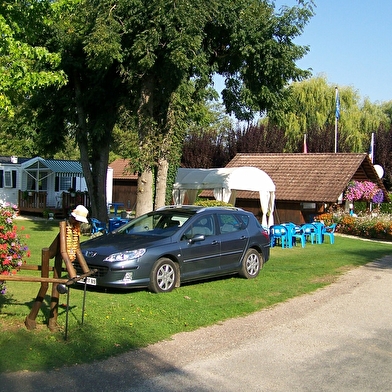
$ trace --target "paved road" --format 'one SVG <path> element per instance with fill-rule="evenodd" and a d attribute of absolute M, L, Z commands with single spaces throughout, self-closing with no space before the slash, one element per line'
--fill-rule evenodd
<path fill-rule="evenodd" d="M 61 390 L 82 392 L 97 391 L 169 392 L 245 391 L 249 392 L 276 391 L 392 391 L 392 256 L 391 256 L 346 273 L 335 283 L 312 294 L 303 296 L 244 318 L 235 319 L 190 333 L 182 333 L 174 336 L 172 340 L 159 343 L 142 350 L 135 351 L 92 365 L 81 365 L 50 372 L 30 373 L 26 372 L 2 374 L 0 381 L 0 392 L 57 391 Z"/>

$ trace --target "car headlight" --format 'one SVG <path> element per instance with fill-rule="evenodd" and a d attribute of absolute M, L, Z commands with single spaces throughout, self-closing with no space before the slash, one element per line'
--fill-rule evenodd
<path fill-rule="evenodd" d="M 140 257 L 146 252 L 146 249 L 142 248 L 144 249 L 140 249 L 134 250 L 121 252 L 112 254 L 105 258 L 103 261 L 110 262 L 118 262 L 127 261 L 139 258 Z"/>

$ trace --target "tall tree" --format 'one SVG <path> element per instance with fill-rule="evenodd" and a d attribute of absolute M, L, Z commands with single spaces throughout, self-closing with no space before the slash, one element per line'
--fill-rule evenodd
<path fill-rule="evenodd" d="M 267 109 L 280 100 L 286 84 L 292 80 L 299 80 L 309 74 L 296 66 L 296 62 L 307 52 L 307 48 L 293 43 L 313 13 L 312 2 L 300 1 L 296 7 L 285 7 L 276 14 L 273 2 L 254 0 L 196 0 L 191 2 L 183 0 L 120 0 L 114 3 L 110 0 L 60 0 L 52 3 L 52 34 L 46 41 L 48 48 L 61 53 L 62 59 L 61 65 L 69 80 L 68 84 L 60 90 L 48 88 L 34 98 L 39 117 L 40 140 L 45 149 L 54 151 L 62 145 L 69 134 L 74 135 L 78 143 L 84 172 L 92 200 L 93 214 L 103 219 L 106 212 L 105 176 L 114 128 L 125 111 L 128 116 L 128 122 L 138 134 L 138 154 L 134 159 L 139 178 L 138 214 L 152 208 L 153 172 L 166 156 L 173 140 L 181 141 L 184 130 L 182 122 L 173 121 L 178 115 L 176 95 L 181 96 L 180 89 L 191 81 L 194 85 L 194 92 L 187 96 L 185 112 L 200 98 L 199 92 L 205 90 L 215 72 L 225 76 L 226 87 L 223 92 L 223 100 L 228 111 L 241 119 L 250 119 L 255 111 Z"/>

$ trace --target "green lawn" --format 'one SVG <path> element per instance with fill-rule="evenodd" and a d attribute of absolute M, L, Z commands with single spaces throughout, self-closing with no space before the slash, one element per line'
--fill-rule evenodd
<path fill-rule="evenodd" d="M 45 325 L 48 314 L 48 304 L 50 300 L 50 286 L 45 304 L 37 316 L 37 330 L 28 331 L 23 323 L 39 290 L 39 283 L 7 282 L 8 293 L 0 298 L 0 344 L 1 348 L 0 371 L 43 370 L 101 359 L 168 338 L 177 332 L 190 331 L 230 318 L 242 316 L 330 284 L 343 272 L 392 253 L 392 244 L 366 241 L 359 239 L 337 236 L 334 245 L 329 244 L 315 245 L 307 244 L 305 248 L 297 247 L 291 249 L 271 248 L 271 258 L 256 280 L 248 280 L 232 277 L 185 285 L 167 294 L 151 294 L 145 290 L 111 291 L 92 289 L 87 291 L 84 324 L 81 324 L 83 292 L 80 285 L 71 289 L 68 331 L 68 340 L 64 339 L 66 315 L 65 309 L 66 295 L 61 296 L 58 322 L 62 328 L 57 332 L 50 332 Z M 40 264 L 41 248 L 49 246 L 58 233 L 58 222 L 15 220 L 18 227 L 23 225 L 30 236 L 28 243 L 32 254 L 28 264 Z M 31 271 L 21 271 L 22 275 L 33 275 Z"/>

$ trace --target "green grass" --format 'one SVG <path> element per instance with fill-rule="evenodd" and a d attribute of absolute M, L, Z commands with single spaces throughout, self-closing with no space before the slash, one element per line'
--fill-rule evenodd
<path fill-rule="evenodd" d="M 296 296 L 311 292 L 332 282 L 343 272 L 392 253 L 392 244 L 387 244 L 337 236 L 334 244 L 310 245 L 289 249 L 271 248 L 271 258 L 256 280 L 246 280 L 236 277 L 206 281 L 182 286 L 171 293 L 158 295 L 149 293 L 145 290 L 109 291 L 91 289 L 87 292 L 84 325 L 81 324 L 83 292 L 80 286 L 71 289 L 68 331 L 68 339 L 64 340 L 66 294 L 60 297 L 60 308 L 58 320 L 61 327 L 59 332 L 50 332 L 46 326 L 51 286 L 37 318 L 37 329 L 29 332 L 24 325 L 24 319 L 28 315 L 39 288 L 39 283 L 7 282 L 8 291 L 5 296 L 0 296 L 0 345 L 2 353 L 0 357 L 0 368 L 2 372 L 22 370 L 43 370 L 101 359 L 166 339 L 178 332 L 190 331 L 230 318 L 246 315 Z M 58 222 L 41 221 L 15 221 L 20 226 L 25 226 L 25 232 L 30 235 L 28 242 L 32 254 L 29 264 L 40 264 L 41 248 L 50 246 L 58 231 Z M 32 271 L 20 271 L 24 275 L 32 275 Z"/>

